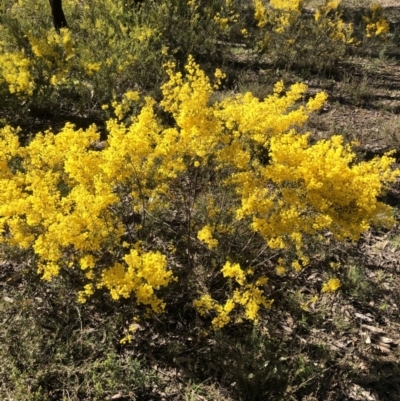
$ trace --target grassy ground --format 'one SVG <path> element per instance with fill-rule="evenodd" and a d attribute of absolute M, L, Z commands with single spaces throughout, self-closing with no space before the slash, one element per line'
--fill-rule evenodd
<path fill-rule="evenodd" d="M 209 322 L 197 316 L 192 308 L 175 309 L 185 303 L 185 293 L 175 295 L 174 307 L 161 317 L 136 322 L 133 341 L 125 345 L 119 344 L 135 311 L 129 300 L 114 303 L 98 296 L 86 305 L 77 304 L 73 287 L 75 276 L 66 276 L 50 284 L 42 282 L 30 267 L 31 261 L 23 255 L 14 255 L 13 261 L 2 262 L 0 273 L 0 378 L 0 398 L 6 400 L 216 400 L 271 400 L 334 401 L 351 400 L 394 401 L 400 398 L 400 181 L 388 193 L 385 200 L 395 207 L 397 225 L 391 230 L 371 230 L 356 244 L 333 245 L 328 249 L 316 249 L 312 265 L 299 273 L 272 277 L 267 292 L 275 300 L 273 310 L 255 325 L 232 326 L 217 333 L 209 329 Z M 247 67 L 248 53 L 238 50 L 234 64 L 242 66 L 230 91 L 252 91 L 261 97 L 268 94 L 274 82 L 280 78 L 289 83 L 301 80 L 308 84 L 310 94 L 323 90 L 329 94 L 329 101 L 325 108 L 313 117 L 305 128 L 316 140 L 340 133 L 348 140 L 358 142 L 357 151 L 362 158 L 370 159 L 393 148 L 400 164 L 400 60 L 399 37 L 396 31 L 392 42 L 372 50 L 358 51 L 351 59 L 344 61 L 335 72 L 326 76 L 272 69 L 265 62 Z M 321 283 L 326 280 L 330 262 L 338 266 L 336 272 L 343 284 L 339 292 L 323 296 L 307 307 L 300 307 L 309 296 L 320 293 Z M 394 23 L 400 23 L 400 9 L 390 15 Z M 386 7 L 394 7 L 397 1 L 386 1 Z M 361 2 L 349 0 L 349 4 L 359 6 Z M 310 0 L 310 8 L 318 2 Z M 200 270 L 198 280 L 204 279 Z"/>

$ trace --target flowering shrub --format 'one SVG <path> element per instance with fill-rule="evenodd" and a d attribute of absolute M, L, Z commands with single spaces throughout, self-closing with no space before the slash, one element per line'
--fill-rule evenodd
<path fill-rule="evenodd" d="M 390 31 L 389 22 L 384 18 L 383 13 L 382 7 L 377 4 L 373 4 L 370 8 L 369 13 L 362 18 L 365 24 L 366 35 L 368 38 L 373 37 L 381 37 L 386 38 Z"/>
<path fill-rule="evenodd" d="M 52 26 L 50 6 L 48 0 L 5 0 L 0 26 L 0 90 L 7 95 L 7 101 L 2 107 L 8 106 L 11 114 L 12 110 L 23 105 L 28 113 L 30 108 L 40 108 L 56 114 L 62 110 L 74 115 L 82 115 L 89 119 L 100 120 L 108 115 L 100 106 L 121 100 L 124 92 L 140 90 L 160 96 L 160 83 L 166 79 L 162 65 L 172 57 L 184 64 L 189 54 L 204 56 L 210 61 L 221 54 L 217 47 L 217 38 L 226 37 L 234 20 L 238 18 L 233 7 L 233 1 L 222 0 L 202 2 L 198 1 L 172 0 L 160 2 L 149 0 L 140 5 L 129 4 L 121 0 L 99 0 L 87 2 L 64 0 L 63 5 L 69 29 L 61 29 L 59 36 Z"/>
<path fill-rule="evenodd" d="M 306 67 L 323 70 L 331 67 L 346 54 L 350 47 L 356 46 L 366 36 L 385 37 L 389 31 L 388 23 L 382 14 L 382 9 L 377 5 L 373 5 L 367 16 L 363 17 L 365 28 L 364 32 L 358 38 L 352 22 L 345 22 L 340 5 L 341 1 L 333 1 L 327 0 L 314 10 L 307 10 L 303 1 L 272 0 L 267 3 L 261 0 L 254 0 L 254 16 L 258 29 L 252 40 L 256 41 L 259 53 L 267 55 L 272 62 L 285 66 Z"/>
<path fill-rule="evenodd" d="M 82 271 L 86 283 L 78 296 L 82 303 L 101 287 L 108 290 L 113 299 L 134 295 L 138 303 L 148 306 L 155 312 L 161 312 L 166 305 L 156 292 L 178 278 L 171 268 L 176 265 L 187 266 L 189 276 L 196 263 L 193 254 L 201 249 L 219 253 L 224 265 L 218 267 L 230 284 L 231 292 L 223 302 L 225 291 L 214 298 L 211 289 L 204 289 L 194 304 L 201 314 L 214 313 L 213 325 L 220 329 L 233 318 L 256 320 L 261 307 L 270 307 L 272 302 L 263 292 L 268 280 L 266 271 L 240 258 L 243 251 L 227 246 L 242 226 L 254 233 L 251 241 L 273 249 L 293 248 L 296 256 L 291 265 L 298 270 L 310 263 L 303 246 L 304 238 L 321 234 L 328 230 L 339 240 L 355 240 L 373 224 L 390 225 L 393 221 L 390 208 L 376 199 L 400 173 L 391 170 L 392 158 L 386 155 L 368 162 L 357 162 L 351 148 L 338 136 L 309 145 L 308 136 L 295 133 L 311 114 L 325 103 L 326 96 L 321 92 L 301 106 L 297 104 L 308 88 L 301 83 L 285 89 L 282 82 L 277 83 L 272 94 L 261 102 L 250 93 L 230 96 L 210 106 L 210 97 L 225 75 L 217 69 L 212 83 L 191 57 L 182 75 L 171 62 L 165 68 L 170 79 L 162 86 L 163 97 L 160 106 L 174 118 L 170 126 L 161 124 L 154 112 L 155 100 L 145 96 L 140 112 L 127 124 L 114 118 L 107 121 L 108 137 L 106 145 L 98 146 L 99 134 L 94 126 L 82 131 L 68 123 L 57 135 L 50 131 L 38 134 L 25 148 L 18 143 L 18 131 L 8 126 L 2 129 L 0 145 L 1 176 L 0 213 L 1 241 L 5 244 L 30 250 L 34 253 L 39 273 L 48 281 L 65 270 Z M 179 214 L 179 234 L 171 237 L 169 229 L 160 230 L 160 226 L 170 227 L 171 216 Z M 232 197 L 231 208 L 222 207 L 218 195 L 223 190 Z M 199 189 L 200 179 L 212 173 L 215 177 Z M 137 102 L 138 94 L 129 92 L 126 98 Z M 278 262 L 281 269 L 289 262 L 283 258 Z M 194 245 L 193 232 L 197 232 L 198 244 Z M 186 212 L 181 211 L 186 201 Z"/>

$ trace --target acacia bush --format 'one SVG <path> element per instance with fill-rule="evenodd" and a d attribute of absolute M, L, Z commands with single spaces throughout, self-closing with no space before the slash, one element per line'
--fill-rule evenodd
<path fill-rule="evenodd" d="M 344 10 L 341 6 L 341 1 L 326 1 L 314 9 L 306 8 L 307 3 L 301 0 L 272 0 L 268 2 L 261 0 L 254 0 L 254 16 L 257 28 L 252 30 L 251 40 L 256 43 L 256 49 L 259 54 L 268 57 L 269 62 L 284 68 L 304 69 L 318 72 L 330 70 L 336 66 L 350 51 L 366 41 L 370 42 L 374 40 L 382 43 L 387 37 L 389 33 L 389 24 L 383 15 L 382 8 L 377 4 L 372 5 L 363 17 L 361 23 L 356 25 L 343 17 Z"/>
<path fill-rule="evenodd" d="M 78 116 L 97 121 L 104 119 L 105 114 L 101 106 L 121 97 L 128 89 L 141 90 L 159 97 L 160 84 L 166 79 L 163 64 L 172 58 L 184 65 L 189 54 L 203 59 L 203 64 L 209 64 L 222 58 L 222 52 L 217 46 L 217 40 L 227 34 L 229 21 L 234 18 L 233 12 L 223 0 L 206 2 L 171 0 L 161 2 L 148 0 L 139 4 L 128 4 L 121 0 L 91 0 L 83 2 L 72 0 L 64 0 L 64 9 L 70 29 L 61 29 L 59 35 L 52 27 L 50 9 L 47 0 L 4 1 L 4 12 L 0 17 L 0 91 L 4 97 L 3 114 L 10 117 L 13 110 L 20 110 L 21 120 L 35 109 L 66 117 Z"/>
<path fill-rule="evenodd" d="M 55 278 L 65 271 L 79 272 L 83 284 L 78 296 L 82 303 L 96 291 L 106 289 L 114 300 L 135 296 L 136 302 L 157 313 L 164 311 L 165 303 L 157 294 L 161 288 L 169 286 L 183 275 L 190 281 L 201 259 L 207 275 L 221 275 L 231 281 L 229 286 L 220 281 L 217 287 L 198 289 L 200 298 L 190 300 L 201 314 L 213 314 L 213 327 L 220 328 L 233 320 L 257 320 L 260 308 L 272 306 L 264 291 L 269 275 L 255 258 L 252 263 L 244 258 L 244 249 L 250 246 L 252 255 L 261 253 L 263 247 L 273 250 L 293 250 L 282 254 L 276 266 L 280 275 L 289 267 L 300 270 L 311 262 L 303 244 L 309 236 L 324 242 L 323 234 L 328 230 L 339 241 L 356 240 L 372 225 L 390 226 L 393 222 L 391 208 L 376 199 L 400 173 L 391 169 L 394 159 L 387 155 L 365 162 L 357 162 L 351 148 L 338 136 L 310 145 L 308 135 L 295 132 L 326 100 L 325 93 L 319 93 L 302 105 L 297 104 L 308 88 L 303 84 L 296 84 L 286 89 L 281 81 L 276 84 L 273 93 L 261 102 L 250 93 L 234 95 L 210 105 L 210 97 L 225 76 L 220 70 L 216 70 L 212 83 L 190 56 L 183 76 L 171 62 L 165 68 L 170 79 L 162 86 L 163 99 L 159 105 L 172 116 L 173 124 L 166 126 L 155 116 L 155 100 L 149 97 L 142 98 L 139 114 L 128 123 L 122 121 L 123 115 L 107 121 L 108 140 L 100 145 L 95 125 L 86 130 L 76 129 L 69 123 L 57 134 L 50 131 L 38 134 L 26 147 L 18 143 L 18 130 L 7 126 L 1 130 L 1 169 L 0 220 L 3 244 L 32 252 L 36 268 L 46 281 Z M 332 280 L 323 291 L 336 290 L 341 283 Z M 222 192 L 230 200 L 225 203 L 219 198 Z"/>

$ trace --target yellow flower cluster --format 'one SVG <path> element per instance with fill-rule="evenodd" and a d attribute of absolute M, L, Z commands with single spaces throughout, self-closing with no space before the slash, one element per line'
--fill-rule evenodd
<path fill-rule="evenodd" d="M 299 10 L 302 6 L 303 1 L 301 0 L 270 0 L 270 3 L 273 8 L 283 10 Z"/>
<path fill-rule="evenodd" d="M 243 286 L 246 279 L 245 272 L 241 269 L 239 264 L 232 264 L 228 261 L 224 266 L 221 271 L 222 272 L 224 277 L 234 278 L 235 280 L 239 285 Z"/>
<path fill-rule="evenodd" d="M 301 235 L 307 234 L 314 235 L 324 230 L 330 230 L 338 240 L 350 239 L 355 240 L 366 230 L 379 219 L 382 224 L 389 225 L 393 223 L 390 208 L 377 200 L 377 195 L 384 190 L 385 183 L 394 181 L 398 171 L 393 172 L 389 169 L 394 160 L 387 155 L 381 158 L 357 164 L 353 163 L 355 156 L 348 145 L 344 145 L 341 136 L 334 136 L 329 140 L 321 141 L 310 147 L 307 135 L 300 136 L 293 131 L 281 136 L 273 137 L 270 142 L 270 164 L 247 172 L 234 175 L 233 179 L 238 183 L 238 191 L 242 196 L 242 207 L 237 211 L 238 217 L 251 216 L 253 221 L 252 228 L 263 236 L 272 248 L 282 248 L 291 243 L 297 243 L 296 249 L 301 249 Z M 270 182 L 268 189 L 261 182 Z"/>
<path fill-rule="evenodd" d="M 3 80 L 6 84 L 7 82 L 9 92 L 13 94 L 24 95 L 22 94 L 32 95 L 35 88 L 35 84 L 30 71 L 31 62 L 25 55 L 23 51 L 15 52 L 11 53 L 7 52 L 3 52 L 3 48 L 0 42 L 0 85 Z"/>
<path fill-rule="evenodd" d="M 101 63 L 97 62 L 99 63 L 88 63 L 86 64 L 87 74 L 90 76 L 99 71 L 101 66 Z"/>
<path fill-rule="evenodd" d="M 321 292 L 325 293 L 326 292 L 334 292 L 338 290 L 340 288 L 341 284 L 340 280 L 337 278 L 333 278 L 324 283 L 322 287 Z"/>
<path fill-rule="evenodd" d="M 222 31 L 226 30 L 228 27 L 229 19 L 225 17 L 221 17 L 220 13 L 217 13 L 214 17 L 213 19 L 219 26 Z"/>
<path fill-rule="evenodd" d="M 366 31 L 366 35 L 368 38 L 373 37 L 386 37 L 390 31 L 390 27 L 388 22 L 385 17 L 384 19 L 382 7 L 377 4 L 374 4 L 370 7 L 369 14 L 363 17 L 364 22 L 366 25 L 365 27 Z"/>
<path fill-rule="evenodd" d="M 45 78 L 50 81 L 51 85 L 56 85 L 65 81 L 72 66 L 75 55 L 75 50 L 74 43 L 71 36 L 71 33 L 68 29 L 62 28 L 59 34 L 53 30 L 49 31 L 45 37 L 38 38 L 32 35 L 28 36 L 32 51 L 36 58 L 36 62 L 44 64 L 44 70 L 46 74 Z M 99 69 L 99 65 L 95 63 L 90 63 L 86 66 L 89 75 L 96 71 Z"/>
<path fill-rule="evenodd" d="M 238 22 L 239 16 L 232 8 L 230 2 L 226 2 L 226 7 L 221 7 L 220 11 L 216 12 L 213 18 L 214 21 L 217 25 L 222 33 L 226 32 L 234 23 Z"/>
<path fill-rule="evenodd" d="M 136 39 L 141 43 L 143 43 L 149 41 L 152 37 L 156 35 L 156 34 L 155 30 L 147 26 L 137 26 L 132 36 Z"/>
<path fill-rule="evenodd" d="M 194 306 L 200 315 L 204 316 L 210 313 L 217 315 L 212 319 L 212 324 L 215 329 L 220 329 L 227 325 L 231 320 L 230 314 L 235 308 L 241 310 L 235 317 L 235 321 L 239 322 L 244 318 L 253 321 L 258 320 L 260 307 L 270 308 L 274 300 L 268 300 L 264 295 L 263 286 L 267 285 L 268 279 L 265 277 L 260 277 L 253 283 L 248 283 L 246 275 L 252 276 L 254 272 L 250 269 L 246 272 L 242 270 L 239 264 L 233 264 L 227 261 L 221 271 L 224 277 L 233 278 L 240 287 L 234 290 L 231 297 L 227 299 L 224 305 L 220 304 L 209 295 L 207 293 L 193 302 Z"/>
<path fill-rule="evenodd" d="M 35 95 L 34 103 L 36 99 L 44 108 L 61 96 L 63 101 L 56 104 L 69 105 L 75 101 L 74 109 L 77 114 L 80 107 L 97 108 L 97 104 L 111 103 L 114 95 L 119 99 L 123 90 L 140 83 L 146 86 L 137 76 L 156 76 L 162 73 L 162 60 L 167 57 L 165 52 L 168 42 L 157 27 L 165 28 L 165 24 L 161 26 L 162 16 L 154 15 L 159 11 L 128 10 L 124 1 L 98 0 L 89 6 L 86 2 L 78 2 L 74 0 L 64 0 L 64 12 L 72 24 L 70 30 L 62 28 L 59 35 L 48 21 L 49 12 L 43 12 L 48 6 L 48 0 L 21 0 L 19 1 L 6 1 L 6 16 L 0 27 L 0 85 L 16 95 Z M 127 18 L 127 12 L 134 14 L 134 19 Z M 132 67 L 140 65 L 132 74 Z M 161 3 L 155 8 L 162 9 Z M 165 55 L 160 55 L 163 48 Z"/>
<path fill-rule="evenodd" d="M 197 238 L 202 241 L 205 242 L 210 249 L 216 248 L 218 245 L 218 240 L 214 238 L 213 237 L 213 232 L 212 228 L 208 225 L 205 225 L 198 233 Z"/>
<path fill-rule="evenodd" d="M 128 298 L 132 292 L 135 294 L 137 302 L 146 305 L 150 305 L 153 311 L 160 312 L 164 309 L 165 305 L 161 300 L 156 297 L 154 291 L 163 286 L 167 286 L 172 279 L 172 272 L 167 270 L 167 261 L 165 256 L 158 252 L 149 252 L 143 253 L 136 250 L 131 250 L 129 254 L 123 257 L 125 264 L 118 263 L 103 272 L 98 287 L 106 287 L 110 292 L 112 298 L 116 300 L 122 297 Z"/>
<path fill-rule="evenodd" d="M 254 17 L 257 22 L 257 27 L 262 28 L 268 24 L 272 26 L 274 31 L 278 33 L 282 33 L 299 18 L 302 7 L 302 0 L 271 0 L 269 9 L 263 4 L 262 0 L 254 0 L 253 2 L 255 13 Z"/>
<path fill-rule="evenodd" d="M 263 3 L 262 0 L 254 0 L 253 2 L 255 13 L 254 17 L 257 22 L 257 26 L 262 29 L 268 22 L 267 12 L 266 8 Z"/>
<path fill-rule="evenodd" d="M 350 23 L 345 23 L 341 17 L 341 12 L 337 10 L 341 2 L 339 1 L 326 1 L 326 3 L 318 8 L 314 14 L 314 18 L 317 24 L 318 32 L 325 35 L 331 37 L 329 38 L 335 42 L 341 42 L 345 44 L 350 44 L 354 42 L 353 33 L 353 25 Z"/>
<path fill-rule="evenodd" d="M 117 116 L 118 120 L 122 121 L 126 115 L 130 112 L 131 112 L 132 108 L 133 105 L 140 100 L 140 93 L 137 91 L 127 91 L 123 96 L 122 100 L 119 102 L 115 100 L 111 103 L 114 109 L 114 114 Z M 108 104 L 102 107 L 104 108 L 108 108 Z"/>

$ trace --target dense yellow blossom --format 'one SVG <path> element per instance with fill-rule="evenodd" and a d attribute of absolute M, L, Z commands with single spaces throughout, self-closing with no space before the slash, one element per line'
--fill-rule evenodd
<path fill-rule="evenodd" d="M 89 63 L 85 65 L 87 66 L 86 67 L 87 73 L 89 76 L 94 74 L 96 72 L 100 70 L 101 64 L 102 63 Z"/>
<path fill-rule="evenodd" d="M 302 1 L 300 0 L 270 0 L 270 3 L 272 7 L 276 9 L 287 10 L 298 10 L 300 9 L 302 5 Z"/>
<path fill-rule="evenodd" d="M 194 306 L 199 313 L 199 314 L 203 316 L 208 312 L 213 310 L 215 305 L 215 301 L 212 299 L 210 295 L 206 294 L 204 295 L 203 295 L 198 299 L 193 302 Z"/>
<path fill-rule="evenodd" d="M 341 2 L 339 1 L 326 1 L 324 5 L 319 6 L 315 12 L 314 17 L 317 24 L 318 29 L 318 33 L 322 35 L 329 35 L 330 39 L 334 42 L 341 42 L 345 44 L 350 44 L 354 42 L 353 33 L 353 25 L 350 23 L 345 23 L 342 18 L 341 13 L 338 9 Z"/>
<path fill-rule="evenodd" d="M 323 284 L 323 286 L 321 290 L 321 292 L 334 292 L 340 288 L 341 284 L 340 280 L 337 278 L 332 278 Z"/>
<path fill-rule="evenodd" d="M 199 232 L 198 231 L 197 238 L 202 241 L 205 242 L 210 249 L 217 247 L 219 241 L 214 238 L 213 237 L 212 229 L 209 225 L 205 225 Z"/>
<path fill-rule="evenodd" d="M 237 174 L 234 179 L 243 185 L 238 189 L 242 194 L 242 206 L 238 211 L 238 217 L 251 216 L 253 220 L 252 227 L 267 240 L 280 241 L 275 245 L 269 242 L 270 246 L 279 247 L 288 242 L 301 244 L 299 234 L 314 234 L 327 228 L 340 240 L 347 238 L 355 240 L 379 217 L 382 223 L 390 225 L 393 221 L 389 207 L 377 200 L 377 194 L 384 190 L 384 182 L 394 181 L 397 172 L 391 172 L 389 167 L 393 160 L 388 156 L 357 164 L 352 163 L 355 157 L 349 146 L 343 145 L 342 137 L 336 136 L 327 141 L 321 141 L 312 146 L 308 145 L 308 135 L 301 136 L 292 132 L 282 136 L 272 138 L 270 144 L 271 163 L 267 166 L 261 166 L 252 172 Z M 261 191 L 257 183 L 261 181 L 269 180 L 276 185 L 270 189 Z M 293 232 L 298 232 L 294 238 Z M 250 181 L 253 185 L 247 185 Z"/>
<path fill-rule="evenodd" d="M 239 264 L 233 264 L 227 261 L 221 271 L 222 272 L 224 277 L 234 278 L 239 285 L 244 285 L 246 280 L 245 274 L 243 270 L 241 269 Z"/>
<path fill-rule="evenodd" d="M 128 298 L 132 292 L 135 294 L 137 302 L 146 305 L 150 305 L 155 312 L 160 312 L 164 309 L 165 305 L 161 300 L 157 298 L 154 292 L 162 286 L 167 286 L 172 279 L 172 272 L 166 270 L 167 262 L 165 256 L 158 252 L 152 252 L 142 253 L 132 249 L 129 254 L 123 258 L 126 265 L 118 263 L 103 272 L 101 281 L 98 284 L 98 288 L 105 287 L 110 291 L 112 298 L 116 300 L 122 297 Z"/>
<path fill-rule="evenodd" d="M 31 65 L 31 61 L 26 57 L 23 51 L 11 53 L 2 53 L 0 45 L 0 84 L 3 79 L 8 85 L 9 92 L 13 94 L 23 94 L 32 95 L 35 87 L 35 84 L 32 77 L 30 69 Z"/>
<path fill-rule="evenodd" d="M 372 224 L 389 225 L 393 223 L 390 208 L 377 199 L 400 173 L 391 169 L 394 159 L 387 155 L 365 162 L 357 162 L 353 151 L 339 135 L 310 145 L 308 135 L 295 132 L 307 121 L 310 114 L 324 104 L 327 95 L 319 94 L 297 106 L 307 90 L 306 84 L 295 84 L 286 89 L 282 81 L 277 83 L 272 94 L 261 101 L 250 93 L 229 96 L 211 104 L 210 98 L 224 75 L 217 70 L 212 82 L 190 57 L 184 74 L 175 71 L 173 63 L 166 66 L 169 79 L 162 87 L 164 98 L 159 105 L 173 116 L 174 124 L 163 126 L 155 113 L 155 100 L 149 97 L 142 99 L 137 91 L 129 91 L 113 106 L 123 114 L 107 122 L 107 143 L 98 149 L 100 135 L 94 125 L 83 131 L 68 123 L 57 135 L 50 131 L 38 133 L 27 146 L 19 146 L 18 131 L 8 127 L 0 128 L 0 226 L 2 243 L 31 250 L 35 255 L 38 271 L 48 281 L 65 269 L 81 269 L 86 282 L 78 297 L 83 303 L 99 288 L 107 289 L 113 299 L 134 296 L 137 302 L 159 313 L 165 308 L 164 301 L 157 296 L 157 291 L 175 280 L 168 263 L 168 250 L 158 246 L 158 242 L 142 240 L 139 233 L 143 226 L 149 231 L 155 226 L 147 226 L 147 216 L 173 214 L 182 208 L 183 199 L 190 196 L 185 192 L 192 173 L 206 168 L 216 174 L 206 191 L 190 200 L 190 211 L 193 215 L 189 229 L 197 233 L 197 239 L 218 250 L 220 244 L 213 236 L 214 232 L 220 238 L 234 234 L 238 226 L 244 227 L 271 248 L 283 249 L 290 246 L 297 256 L 289 262 L 298 271 L 310 262 L 303 245 L 305 237 L 318 235 L 328 230 L 339 240 L 357 240 Z M 267 282 L 264 272 L 250 265 L 244 270 L 238 263 L 226 262 L 220 272 L 228 280 L 229 294 L 222 303 L 206 294 L 193 303 L 200 313 L 212 313 L 214 327 L 219 329 L 235 319 L 257 320 L 261 308 L 270 308 L 272 303 L 264 294 Z M 226 209 L 218 195 L 229 190 L 232 204 Z M 134 213 L 141 216 L 141 224 L 126 225 L 126 217 Z M 137 115 L 123 121 L 129 110 L 120 104 L 140 108 Z M 286 261 L 279 260 L 277 274 L 284 274 Z M 178 249 L 179 245 L 168 238 L 168 249 Z M 338 283 L 333 282 L 326 287 L 332 289 Z"/>

